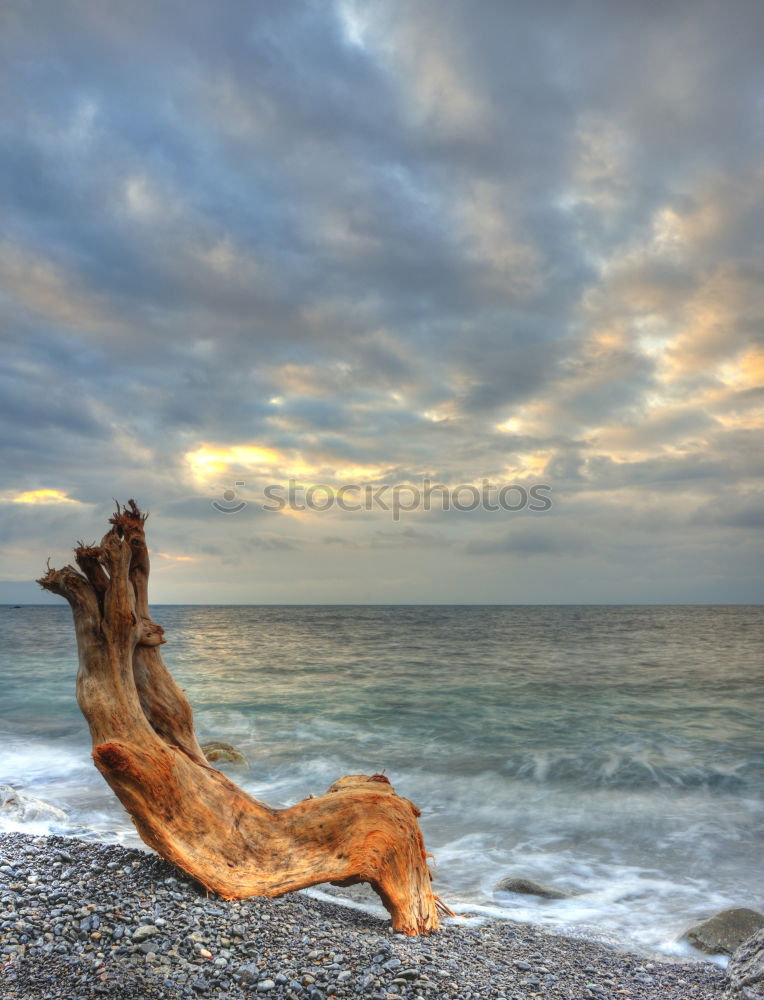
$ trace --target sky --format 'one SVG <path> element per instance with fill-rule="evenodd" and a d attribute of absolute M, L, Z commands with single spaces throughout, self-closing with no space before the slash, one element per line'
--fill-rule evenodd
<path fill-rule="evenodd" d="M 764 5 L 758 0 L 648 2 L 463 0 L 162 0 L 9 0 L 0 7 L 0 311 L 2 318 L 0 512 L 0 602 L 45 602 L 33 579 L 71 559 L 71 546 L 101 538 L 116 498 L 147 508 L 154 603 L 761 603 L 762 597 L 764 362 Z"/>

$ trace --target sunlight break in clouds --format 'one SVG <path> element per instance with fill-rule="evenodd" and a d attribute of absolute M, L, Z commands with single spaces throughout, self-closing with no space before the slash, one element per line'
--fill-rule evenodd
<path fill-rule="evenodd" d="M 202 445 L 185 456 L 194 481 L 201 484 L 219 482 L 222 474 L 248 474 L 259 481 L 269 477 L 284 481 L 295 476 L 305 480 L 358 481 L 374 481 L 385 471 L 379 467 L 334 463 L 329 456 L 324 462 L 309 463 L 299 456 L 293 457 L 277 450 L 257 445 L 227 446 Z"/>
<path fill-rule="evenodd" d="M 283 456 L 275 450 L 261 446 L 242 446 L 220 447 L 202 445 L 185 456 L 193 477 L 196 481 L 205 482 L 210 478 L 235 467 L 262 470 L 267 471 L 280 466 L 283 461 Z"/>
<path fill-rule="evenodd" d="M 81 505 L 81 502 L 70 497 L 64 492 L 56 489 L 44 488 L 25 492 L 9 498 L 13 503 L 24 504 L 41 504 L 45 505 L 60 504 L 72 504 Z"/>
<path fill-rule="evenodd" d="M 154 550 L 150 550 L 151 555 L 174 562 L 195 562 L 195 557 L 180 555 L 173 555 L 166 552 Z"/>

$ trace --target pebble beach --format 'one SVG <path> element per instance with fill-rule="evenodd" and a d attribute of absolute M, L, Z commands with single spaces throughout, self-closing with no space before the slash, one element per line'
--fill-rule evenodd
<path fill-rule="evenodd" d="M 199 884 L 151 853 L 62 837 L 11 833 L 0 836 L 0 997 L 4 1000 L 168 1000 L 172 998 L 266 997 L 306 1000 L 353 997 L 381 1000 L 448 997 L 457 1000 L 528 1000 L 534 998 L 581 1000 L 718 1000 L 723 991 L 724 973 L 713 963 L 652 959 L 587 940 L 561 936 L 533 926 L 505 921 L 446 920 L 439 934 L 411 939 L 392 932 L 388 921 L 298 892 L 276 900 L 258 899 L 228 902 L 207 894 Z"/>

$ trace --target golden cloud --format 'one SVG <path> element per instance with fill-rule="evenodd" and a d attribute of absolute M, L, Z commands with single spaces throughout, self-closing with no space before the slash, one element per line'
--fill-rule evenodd
<path fill-rule="evenodd" d="M 60 490 L 47 488 L 23 492 L 15 496 L 7 497 L 12 503 L 35 504 L 70 504 L 81 505 L 81 502 L 70 497 L 64 492 Z"/>

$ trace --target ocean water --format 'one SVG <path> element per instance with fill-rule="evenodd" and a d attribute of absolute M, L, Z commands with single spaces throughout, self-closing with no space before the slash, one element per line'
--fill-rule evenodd
<path fill-rule="evenodd" d="M 336 607 L 160 606 L 152 611 L 169 638 L 162 655 L 193 705 L 199 738 L 232 741 L 248 756 L 249 768 L 226 770 L 247 791 L 277 807 L 323 791 L 341 774 L 385 772 L 399 792 L 418 804 L 438 894 L 459 912 L 525 920 L 646 950 L 698 955 L 678 940 L 685 927 L 728 906 L 764 907 L 764 607 L 503 607 Z M 75 700 L 76 651 L 70 611 L 62 606 L 0 607 L 0 779 L 65 809 L 69 819 L 60 825 L 0 820 L 5 829 L 53 830 L 140 845 L 128 818 L 91 763 L 88 732 Z M 509 875 L 527 877 L 575 893 L 560 901 L 493 892 L 497 880 Z"/>

